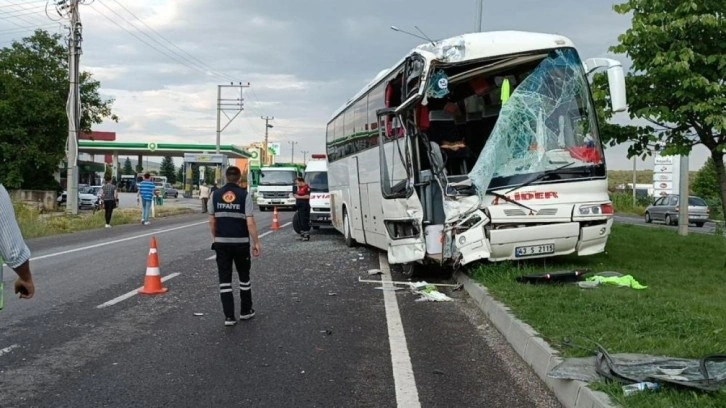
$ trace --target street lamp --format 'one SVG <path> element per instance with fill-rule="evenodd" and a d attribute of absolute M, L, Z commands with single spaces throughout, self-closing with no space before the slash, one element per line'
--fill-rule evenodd
<path fill-rule="evenodd" d="M 295 164 L 294 163 L 294 154 L 295 144 L 299 143 L 296 141 L 288 141 L 292 148 L 291 159 L 291 163 Z"/>
<path fill-rule="evenodd" d="M 301 154 L 302 153 L 304 158 L 303 160 L 303 164 L 307 163 L 306 162 L 306 158 L 308 151 L 306 150 L 301 150 Z"/>

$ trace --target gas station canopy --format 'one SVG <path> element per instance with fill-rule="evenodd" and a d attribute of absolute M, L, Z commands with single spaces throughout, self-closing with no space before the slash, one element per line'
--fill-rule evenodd
<path fill-rule="evenodd" d="M 184 153 L 211 154 L 216 153 L 216 145 L 210 144 L 185 144 L 163 143 L 127 143 L 103 141 L 99 141 L 79 140 L 79 152 L 81 153 L 125 156 L 137 155 L 146 156 L 161 156 L 184 157 Z M 242 148 L 234 145 L 220 145 L 220 153 L 230 159 L 250 158 L 251 154 Z"/>

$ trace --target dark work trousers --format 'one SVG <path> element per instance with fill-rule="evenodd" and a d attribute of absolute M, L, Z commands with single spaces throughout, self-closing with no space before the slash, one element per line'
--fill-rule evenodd
<path fill-rule="evenodd" d="M 234 318 L 234 300 L 232 283 L 233 263 L 236 268 L 239 276 L 240 286 L 241 315 L 248 314 L 252 309 L 251 286 L 250 278 L 251 258 L 251 249 L 249 245 L 243 245 L 227 246 L 216 244 L 215 247 L 220 289 L 220 295 L 224 313 L 226 318 Z"/>
<path fill-rule="evenodd" d="M 308 234 L 311 228 L 310 223 L 310 214 L 311 208 L 308 200 L 299 200 L 299 204 L 297 204 L 297 210 L 299 214 L 301 232 L 304 234 Z"/>
<path fill-rule="evenodd" d="M 208 208 L 207 207 L 208 202 L 208 198 L 201 198 L 202 208 L 202 213 L 207 213 Z"/>
<path fill-rule="evenodd" d="M 112 214 L 116 204 L 115 200 L 104 200 L 105 220 L 106 225 L 110 225 Z"/>

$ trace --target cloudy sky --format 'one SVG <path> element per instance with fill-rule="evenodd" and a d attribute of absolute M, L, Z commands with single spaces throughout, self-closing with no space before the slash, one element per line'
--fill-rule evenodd
<path fill-rule="evenodd" d="M 87 0 L 81 11 L 83 34 L 82 70 L 91 71 L 102 84 L 102 94 L 115 99 L 114 110 L 120 117 L 119 123 L 107 122 L 95 129 L 116 132 L 118 141 L 215 143 L 217 84 L 250 83 L 244 90 L 244 111 L 222 132 L 222 144 L 244 145 L 263 140 L 265 126 L 261 116 L 274 116 L 269 141 L 282 143 L 282 160 L 289 160 L 293 141 L 298 162 L 302 152 L 323 153 L 325 125 L 333 112 L 381 70 L 393 64 L 422 40 L 389 30 L 391 24 L 413 32 L 415 24 L 433 38 L 443 38 L 476 30 L 478 0 L 374 0 L 360 1 L 306 0 Z M 558 33 L 573 39 L 583 58 L 609 56 L 625 61 L 625 56 L 612 56 L 606 50 L 629 25 L 629 19 L 613 12 L 609 0 L 484 0 L 483 30 L 509 29 Z M 0 47 L 31 34 L 34 27 L 64 33 L 51 5 L 46 16 L 46 0 L 0 0 Z M 625 145 L 606 150 L 610 169 L 632 169 L 632 162 L 625 157 Z M 691 168 L 700 168 L 708 152 L 700 146 L 691 156 Z M 222 94 L 224 99 L 238 96 L 232 89 Z M 638 163 L 639 169 L 651 166 L 652 160 Z"/>

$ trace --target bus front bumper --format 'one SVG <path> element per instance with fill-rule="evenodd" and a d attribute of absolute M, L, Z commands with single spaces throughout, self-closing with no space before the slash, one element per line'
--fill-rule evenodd
<path fill-rule="evenodd" d="M 578 222 L 571 222 L 532 226 L 517 228 L 493 229 L 488 230 L 489 240 L 488 245 L 481 245 L 473 252 L 490 252 L 487 254 L 465 254 L 464 264 L 467 260 L 486 259 L 493 262 L 509 260 L 518 260 L 566 255 L 576 253 L 581 256 L 591 255 L 604 252 L 613 222 L 611 217 L 602 223 L 594 224 L 582 224 Z M 459 248 L 463 252 L 469 252 L 470 248 Z"/>

